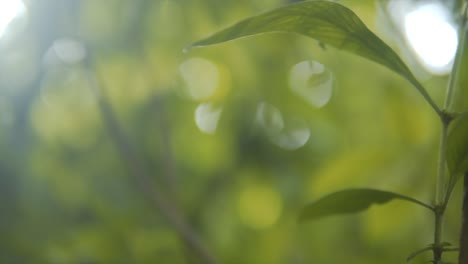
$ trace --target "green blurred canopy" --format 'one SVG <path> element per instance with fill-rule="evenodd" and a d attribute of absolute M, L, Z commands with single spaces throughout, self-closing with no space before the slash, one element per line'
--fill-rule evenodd
<path fill-rule="evenodd" d="M 13 21 L 0 40 L 0 263 L 155 263 L 160 264 L 205 263 L 198 249 L 194 249 L 190 236 L 220 263 L 234 264 L 369 263 L 402 263 L 409 253 L 431 241 L 432 221 L 428 212 L 408 204 L 393 203 L 373 207 L 365 213 L 323 219 L 310 224 L 297 224 L 297 219 L 302 206 L 328 193 L 351 187 L 365 187 L 396 191 L 431 202 L 437 155 L 438 120 L 426 102 L 405 80 L 381 66 L 327 46 L 324 50 L 313 40 L 298 35 L 268 34 L 183 53 L 182 48 L 240 19 L 296 1 L 262 0 L 201 0 L 131 0 L 44 0 L 24 2 L 23 14 Z M 398 36 L 379 31 L 377 5 L 372 1 L 348 1 L 339 1 L 356 12 L 371 30 L 394 45 Z M 458 202 L 460 194 L 456 192 L 447 216 L 446 240 L 456 242 L 458 229 Z M 435 76 L 421 81 L 439 104 L 442 100 L 447 76 Z"/>

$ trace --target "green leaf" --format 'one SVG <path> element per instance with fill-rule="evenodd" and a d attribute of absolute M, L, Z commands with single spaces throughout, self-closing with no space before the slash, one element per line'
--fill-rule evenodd
<path fill-rule="evenodd" d="M 301 34 L 316 39 L 320 43 L 329 45 L 358 55 L 385 66 L 402 76 L 413 84 L 430 104 L 439 115 L 442 114 L 440 110 L 423 87 L 416 79 L 409 69 L 395 52 L 384 42 L 367 28 L 365 25 L 354 12 L 342 5 L 334 2 L 322 1 L 306 1 L 284 6 L 262 14 L 250 17 L 237 23 L 206 38 L 193 43 L 189 48 L 211 45 L 249 36 L 266 33 L 275 32 L 288 32 Z"/>
<path fill-rule="evenodd" d="M 349 189 L 347 190 L 339 191 L 328 195 L 306 206 L 303 210 L 299 219 L 300 221 L 315 220 L 327 216 L 339 214 L 356 213 L 368 209 L 373 204 L 383 204 L 395 199 L 405 200 L 420 205 L 433 211 L 433 207 L 429 205 L 410 197 L 391 192 L 371 189 Z"/>
<path fill-rule="evenodd" d="M 232 26 L 220 31 L 209 37 L 196 42 L 191 47 L 211 45 L 235 39 L 253 35 L 271 32 L 289 32 L 301 34 L 316 39 L 325 44 L 354 53 L 386 66 L 409 79 L 415 79 L 407 67 L 393 50 L 367 28 L 363 22 L 348 8 L 338 3 L 326 1 L 307 1 L 278 8 L 268 12 L 248 18 Z"/>
<path fill-rule="evenodd" d="M 455 180 L 459 178 L 462 174 L 468 172 L 468 112 L 460 115 L 454 120 L 450 126 L 448 133 L 447 144 L 447 165 L 449 169 L 451 177 L 455 177 Z"/>

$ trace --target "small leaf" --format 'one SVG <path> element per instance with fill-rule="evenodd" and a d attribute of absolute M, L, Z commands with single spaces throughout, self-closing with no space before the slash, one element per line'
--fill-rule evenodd
<path fill-rule="evenodd" d="M 218 32 L 206 38 L 192 44 L 191 47 L 211 45 L 258 34 L 274 32 L 288 32 L 301 34 L 316 39 L 320 43 L 329 45 L 361 56 L 385 66 L 401 75 L 415 85 L 417 89 L 421 91 L 422 87 L 404 63 L 394 51 L 386 44 L 366 27 L 356 14 L 346 7 L 338 3 L 327 1 L 307 1 L 284 6 L 262 14 L 250 17 L 232 26 Z"/>
<path fill-rule="evenodd" d="M 455 181 L 463 174 L 468 172 L 468 113 L 465 113 L 458 116 L 452 123 L 449 129 L 447 143 L 447 165 L 449 169 L 451 177 L 455 177 Z"/>
<path fill-rule="evenodd" d="M 303 210 L 299 219 L 300 221 L 313 220 L 328 216 L 339 214 L 354 213 L 365 210 L 373 204 L 383 204 L 395 199 L 406 200 L 417 204 L 427 208 L 433 211 L 433 207 L 413 198 L 392 192 L 370 189 L 349 189 L 347 190 L 339 191 L 328 195 L 306 206 Z"/>

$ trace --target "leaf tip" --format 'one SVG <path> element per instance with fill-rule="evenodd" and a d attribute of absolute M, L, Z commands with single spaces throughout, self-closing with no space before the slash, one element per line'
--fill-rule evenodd
<path fill-rule="evenodd" d="M 182 52 L 185 54 L 190 52 L 195 48 L 211 45 L 215 44 L 214 43 L 210 43 L 205 40 L 207 39 L 203 39 L 192 43 L 187 46 L 183 48 Z"/>
<path fill-rule="evenodd" d="M 193 46 L 193 44 L 191 44 L 187 46 L 182 49 L 182 53 L 186 54 L 190 52 L 192 50 Z"/>

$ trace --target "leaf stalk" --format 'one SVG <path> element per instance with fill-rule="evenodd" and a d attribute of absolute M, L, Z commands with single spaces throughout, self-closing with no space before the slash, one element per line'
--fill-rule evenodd
<path fill-rule="evenodd" d="M 461 21 L 461 25 L 460 25 L 458 34 L 459 38 L 458 47 L 456 52 L 455 59 L 451 73 L 449 79 L 444 106 L 444 109 L 448 109 L 451 105 L 453 101 L 454 92 L 456 84 L 458 79 L 458 75 L 462 60 L 462 57 L 466 40 L 466 36 L 465 31 L 466 33 L 467 22 L 468 4 L 465 3 Z"/>

